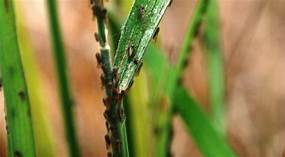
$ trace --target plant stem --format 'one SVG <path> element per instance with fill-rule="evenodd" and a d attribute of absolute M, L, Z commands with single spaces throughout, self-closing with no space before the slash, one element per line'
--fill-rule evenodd
<path fill-rule="evenodd" d="M 210 0 L 198 0 L 197 4 L 190 21 L 185 37 L 183 41 L 181 50 L 180 50 L 178 59 L 177 63 L 175 67 L 176 75 L 177 76 L 172 83 L 171 82 L 167 91 L 171 94 L 169 95 L 173 95 L 174 90 L 175 86 L 176 88 L 177 82 L 182 76 L 183 72 L 187 65 L 187 62 L 190 51 L 191 53 L 192 44 L 194 39 L 197 35 L 199 31 L 199 29 L 202 23 L 203 17 L 207 9 L 208 4 Z"/>
<path fill-rule="evenodd" d="M 187 65 L 188 55 L 191 49 L 192 45 L 194 39 L 198 33 L 200 26 L 208 4 L 208 0 L 199 0 L 197 3 L 189 24 L 185 37 L 183 42 L 181 51 L 180 51 L 177 63 L 175 66 L 168 69 L 169 76 L 167 78 L 167 82 L 165 85 L 165 94 L 168 96 L 169 100 L 166 100 L 168 108 L 168 112 L 161 113 L 162 115 L 161 122 L 160 122 L 163 127 L 163 131 L 159 137 L 158 135 L 157 144 L 157 156 L 162 157 L 166 156 L 167 150 L 171 148 L 171 138 L 169 138 L 171 133 L 173 112 L 175 110 L 175 106 L 172 104 L 176 101 L 172 100 L 174 99 L 175 89 L 178 84 L 181 77 L 182 77 L 183 71 Z"/>
<path fill-rule="evenodd" d="M 116 83 L 117 71 L 113 68 L 112 63 L 112 58 L 110 52 L 110 47 L 107 41 L 108 37 L 107 31 L 107 27 L 105 22 L 106 20 L 106 12 L 107 12 L 105 8 L 102 0 L 95 0 L 91 2 L 91 6 L 93 11 L 93 15 L 97 17 L 97 21 L 98 33 L 95 33 L 95 39 L 99 42 L 100 48 L 100 54 L 96 54 L 97 62 L 101 66 L 103 73 L 101 76 L 103 86 L 105 87 L 105 93 L 106 97 L 103 99 L 106 109 L 104 113 L 104 117 L 106 118 L 107 135 L 105 135 L 106 144 L 107 146 L 108 156 L 119 157 L 128 157 L 129 155 L 127 133 L 126 134 L 125 118 L 123 104 L 122 99 L 122 95 L 116 91 Z"/>
<path fill-rule="evenodd" d="M 53 49 L 53 54 L 55 62 L 56 71 L 57 71 L 59 89 L 62 109 L 63 113 L 66 137 L 68 143 L 69 149 L 69 155 L 73 157 L 80 157 L 81 155 L 79 146 L 76 133 L 75 123 L 73 111 L 73 99 L 70 91 L 68 79 L 66 67 L 65 51 L 64 49 L 62 37 L 60 29 L 60 24 L 59 24 L 56 0 L 47 0 L 48 11 L 49 15 L 50 30 L 51 34 Z"/>
<path fill-rule="evenodd" d="M 4 0 L 0 0 L 0 21 L 2 21 L 0 24 L 0 60 L 3 83 L 5 100 L 6 120 L 6 126 L 8 138 L 8 153 L 9 157 L 35 157 L 35 149 L 33 133 L 31 117 L 29 98 L 22 65 L 17 37 L 13 1 Z"/>

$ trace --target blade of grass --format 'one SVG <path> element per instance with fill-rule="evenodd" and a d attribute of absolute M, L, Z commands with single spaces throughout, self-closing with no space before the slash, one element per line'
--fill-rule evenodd
<path fill-rule="evenodd" d="M 221 135 L 225 136 L 226 131 L 225 120 L 225 87 L 224 82 L 225 84 L 224 75 L 224 65 L 223 56 L 220 43 L 220 34 L 219 13 L 218 0 L 210 0 L 209 4 L 205 18 L 205 31 L 203 37 L 205 43 L 206 49 L 206 53 L 208 68 L 208 76 L 209 90 L 210 102 L 212 110 L 213 116 L 213 121 L 214 127 L 218 130 Z"/>
<path fill-rule="evenodd" d="M 143 57 L 147 46 L 155 33 L 158 25 L 170 2 L 170 0 L 155 0 L 157 1 L 149 0 L 136 0 L 132 8 L 128 18 L 122 29 L 121 35 L 115 57 L 114 63 L 114 67 L 118 68 L 119 80 L 119 91 L 123 91 L 127 90 L 134 77 L 134 76 L 142 62 Z"/>
<path fill-rule="evenodd" d="M 151 116 L 151 112 L 149 104 L 149 91 L 147 87 L 148 79 L 142 68 L 141 75 L 136 80 L 133 87 L 124 102 L 124 105 L 127 117 L 126 122 L 130 156 L 135 157 L 153 156 L 153 143 L 154 141 L 152 137 L 152 124 L 150 120 Z M 115 47 L 111 47 L 116 50 L 120 35 L 120 30 L 121 22 L 124 17 L 120 17 L 116 14 L 114 14 L 114 9 L 111 8 L 108 12 L 109 23 L 109 27 L 111 31 L 111 36 L 112 42 Z M 123 5 L 128 4 L 130 5 L 129 10 L 131 7 L 131 1 L 125 0 L 127 1 L 123 1 Z M 122 7 L 116 7 L 116 11 L 121 11 Z M 125 12 L 126 10 L 125 6 L 124 8 Z"/>
<path fill-rule="evenodd" d="M 204 156 L 205 157 L 232 157 L 236 156 L 235 154 L 228 145 L 222 136 L 220 136 L 218 132 L 215 130 L 207 116 L 200 107 L 188 94 L 186 90 L 182 87 L 177 87 L 175 91 L 174 101 L 187 130 L 192 136 L 194 140 Z"/>
<path fill-rule="evenodd" d="M 150 113 L 149 102 L 149 95 L 148 91 L 150 91 L 148 88 L 147 81 L 147 77 L 146 73 L 142 70 L 140 75 L 141 76 L 136 79 L 134 84 L 128 96 L 130 112 L 128 112 L 132 115 L 128 115 L 129 120 L 130 118 L 131 124 L 127 125 L 131 128 L 133 139 L 133 147 L 132 145 L 133 150 L 132 151 L 134 152 L 132 156 L 137 157 L 144 157 L 146 156 L 151 157 L 153 152 L 153 147 L 152 145 L 154 141 L 152 139 L 152 125 L 151 123 L 152 121 Z"/>
<path fill-rule="evenodd" d="M 21 61 L 19 48 L 17 39 L 15 19 L 13 1 L 4 0 L 0 0 L 0 21 L 2 21 L 0 24 L 0 59 L 1 69 L 3 80 L 5 102 L 7 135 L 8 137 L 8 153 L 9 157 L 17 157 L 21 156 L 26 157 L 35 157 L 35 149 L 33 133 L 31 117 L 29 98 L 22 65 Z"/>
<path fill-rule="evenodd" d="M 35 138 L 36 152 L 37 156 L 44 157 L 51 157 L 55 156 L 55 142 L 52 138 L 51 129 L 49 126 L 50 122 L 45 112 L 45 108 L 47 105 L 44 100 L 43 95 L 41 92 L 42 83 L 39 77 L 39 70 L 38 66 L 33 49 L 31 45 L 30 38 L 26 29 L 24 20 L 23 19 L 22 8 L 19 4 L 15 6 L 16 8 L 16 18 L 17 32 L 19 39 L 19 43 L 21 51 L 21 55 L 23 63 L 23 66 L 25 73 L 30 100 L 32 117 L 34 134 Z"/>
<path fill-rule="evenodd" d="M 73 99 L 70 90 L 67 73 L 66 68 L 65 50 L 64 49 L 62 37 L 60 29 L 60 23 L 59 25 L 57 6 L 57 1 L 55 0 L 47 0 L 47 4 L 49 17 L 50 31 L 52 44 L 53 46 L 53 53 L 58 79 L 58 83 L 61 102 L 62 112 L 64 121 L 66 138 L 69 150 L 69 155 L 73 157 L 80 157 L 81 155 L 79 145 L 77 138 L 75 124 L 73 109 L 74 104 L 73 103 Z"/>

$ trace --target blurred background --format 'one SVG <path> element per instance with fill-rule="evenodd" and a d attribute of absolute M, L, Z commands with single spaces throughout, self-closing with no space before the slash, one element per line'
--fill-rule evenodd
<path fill-rule="evenodd" d="M 222 35 L 222 49 L 223 47 L 226 81 L 226 114 L 229 142 L 240 157 L 285 157 L 285 72 L 284 68 L 285 64 L 285 34 L 285 0 L 219 0 Z M 100 70 L 96 64 L 95 53 L 99 50 L 93 34 L 96 30 L 96 23 L 92 15 L 88 0 L 59 0 L 60 18 L 67 52 L 69 73 L 76 104 L 75 110 L 80 144 L 84 157 L 102 157 L 106 155 L 104 136 L 106 132 L 105 127 L 105 121 L 103 116 L 104 108 L 102 103 L 103 91 L 100 84 Z M 40 76 L 43 81 L 42 93 L 47 101 L 45 108 L 51 123 L 51 130 L 56 143 L 56 152 L 58 157 L 67 157 L 67 152 L 62 124 L 61 111 L 58 102 L 56 79 L 53 65 L 47 16 L 46 11 L 46 5 L 44 0 L 17 0 L 16 4 L 22 11 L 22 16 L 25 20 L 25 26 L 31 38 L 41 73 Z M 173 4 L 168 10 L 160 25 L 159 40 L 170 61 L 175 62 L 178 53 L 189 21 L 197 0 L 173 0 Z M 209 107 L 209 102 L 205 56 L 202 51 L 201 38 L 199 34 L 195 41 L 189 64 L 184 75 L 184 83 L 206 111 Z M 180 118 L 174 118 L 174 139 L 172 150 L 175 157 L 200 157 L 200 153 L 185 130 Z M 3 94 L 0 90 L 0 156 L 4 157 L 6 144 Z"/>

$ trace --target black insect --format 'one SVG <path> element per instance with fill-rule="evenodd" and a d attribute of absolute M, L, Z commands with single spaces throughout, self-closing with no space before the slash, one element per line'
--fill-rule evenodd
<path fill-rule="evenodd" d="M 112 74 L 113 76 L 114 81 L 117 82 L 119 79 L 118 68 L 113 68 Z"/>
<path fill-rule="evenodd" d="M 106 149 L 108 149 L 109 151 L 111 143 L 109 135 L 105 135 Z"/>
<path fill-rule="evenodd" d="M 95 31 L 94 36 L 96 41 L 99 42 L 100 40 L 99 34 L 96 32 Z"/>
<path fill-rule="evenodd" d="M 127 49 L 127 54 L 129 58 L 132 58 L 134 55 L 134 45 L 129 45 Z"/>
<path fill-rule="evenodd" d="M 108 120 L 110 119 L 110 111 L 106 110 L 105 110 L 103 114 L 104 118 Z"/>
<path fill-rule="evenodd" d="M 107 155 L 107 157 L 112 157 L 112 153 L 110 152 L 108 152 Z"/>
<path fill-rule="evenodd" d="M 3 81 L 1 77 L 0 80 L 0 91 L 1 91 L 3 84 L 2 85 Z"/>
<path fill-rule="evenodd" d="M 97 4 L 93 1 L 91 1 L 91 6 L 93 13 L 93 15 L 98 17 L 99 18 L 105 19 L 106 17 L 107 12 L 106 8 L 103 7 Z"/>
<path fill-rule="evenodd" d="M 22 153 L 20 151 L 16 150 L 14 153 L 14 156 L 17 157 L 23 157 Z"/>
<path fill-rule="evenodd" d="M 104 98 L 103 99 L 103 103 L 105 106 L 109 106 L 109 105 L 111 102 L 110 98 L 108 97 Z"/>
<path fill-rule="evenodd" d="M 174 0 L 170 0 L 168 7 L 170 7 L 172 5 L 173 1 Z"/>
<path fill-rule="evenodd" d="M 101 79 L 101 83 L 104 84 L 105 84 L 106 79 L 105 78 L 103 74 L 102 74 L 100 78 Z"/>
<path fill-rule="evenodd" d="M 145 15 L 145 7 L 142 5 L 141 4 L 139 11 L 139 15 L 141 19 L 144 19 Z"/>
<path fill-rule="evenodd" d="M 20 91 L 18 94 L 20 98 L 22 101 L 25 100 L 26 97 L 24 91 Z"/>
<path fill-rule="evenodd" d="M 154 33 L 153 38 L 154 40 L 156 38 L 160 30 L 160 27 L 157 27 Z"/>
<path fill-rule="evenodd" d="M 138 65 L 140 62 L 141 61 L 137 58 L 134 58 L 134 64 Z"/>
<path fill-rule="evenodd" d="M 95 57 L 96 56 L 97 63 L 98 65 L 102 65 L 102 58 L 100 53 L 96 53 Z"/>

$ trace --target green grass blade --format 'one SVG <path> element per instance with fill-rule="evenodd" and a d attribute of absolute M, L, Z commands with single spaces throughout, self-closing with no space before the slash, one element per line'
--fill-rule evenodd
<path fill-rule="evenodd" d="M 131 127 L 132 131 L 131 135 L 133 140 L 132 142 L 133 146 L 132 145 L 133 151 L 133 157 L 144 157 L 146 156 L 151 157 L 152 155 L 153 149 L 152 151 L 153 146 L 152 131 L 152 123 L 151 125 L 152 120 L 150 115 L 149 98 L 149 93 L 147 76 L 143 69 L 142 68 L 140 75 L 140 77 L 136 78 L 135 82 L 128 96 L 129 102 L 129 110 L 130 115 L 127 115 L 130 120 L 130 124 L 127 126 Z"/>
<path fill-rule="evenodd" d="M 58 21 L 57 1 L 55 0 L 47 0 L 47 2 L 49 17 L 50 29 L 53 48 L 53 53 L 58 79 L 59 90 L 64 121 L 66 137 L 70 156 L 75 157 L 81 157 L 79 145 L 77 138 L 75 124 L 73 109 L 73 105 L 74 106 L 70 90 L 68 79 L 66 68 L 65 50 L 64 49 L 63 42 L 60 29 L 59 20 Z"/>
<path fill-rule="evenodd" d="M 221 48 L 220 39 L 220 34 L 219 13 L 219 9 L 217 0 L 210 0 L 206 15 L 205 21 L 205 25 L 204 40 L 206 48 L 206 55 L 208 67 L 208 75 L 209 89 L 210 103 L 212 107 L 213 119 L 214 127 L 221 133 L 224 137 L 226 132 L 225 119 L 225 87 L 223 55 Z"/>
<path fill-rule="evenodd" d="M 132 8 L 128 18 L 124 26 L 123 26 L 121 35 L 115 57 L 114 63 L 114 67 L 118 68 L 119 78 L 119 90 L 124 91 L 128 89 L 130 84 L 132 81 L 135 74 L 142 62 L 142 59 L 144 55 L 146 47 L 152 38 L 162 17 L 166 10 L 171 0 L 155 0 L 157 1 L 149 0 L 136 0 Z"/>
<path fill-rule="evenodd" d="M 176 104 L 178 110 L 188 132 L 192 135 L 193 139 L 199 148 L 204 157 L 233 157 L 236 155 L 235 154 L 224 140 L 224 138 L 220 136 L 220 135 L 213 127 L 210 120 L 207 117 L 207 116 L 200 107 L 201 106 L 191 98 L 183 87 L 177 87 L 175 91 L 174 101 Z"/>
<path fill-rule="evenodd" d="M 35 57 L 35 53 L 32 47 L 29 35 L 25 27 L 25 23 L 23 19 L 22 9 L 20 5 L 16 5 L 17 33 L 19 38 L 19 43 L 21 51 L 21 55 L 23 63 L 23 66 L 25 73 L 30 100 L 32 117 L 34 134 L 35 139 L 36 151 L 37 156 L 44 157 L 55 157 L 55 142 L 52 138 L 51 129 L 48 125 L 51 123 L 47 116 L 45 108 L 47 105 L 44 99 L 43 94 L 41 91 L 42 87 L 42 83 L 40 79 L 38 64 Z"/>
<path fill-rule="evenodd" d="M 151 105 L 153 112 L 153 122 L 155 141 L 155 156 L 160 157 L 169 156 L 171 153 L 171 144 L 172 139 L 171 135 L 172 121 L 172 117 L 173 113 L 172 108 L 172 102 L 171 97 L 167 94 L 165 90 L 170 82 L 172 82 L 174 77 L 175 72 L 173 66 L 170 65 L 166 57 L 156 45 L 150 44 L 147 50 L 145 57 L 145 68 L 148 73 L 148 76 L 150 76 L 150 86 L 152 87 L 151 96 Z"/>
<path fill-rule="evenodd" d="M 8 139 L 8 146 L 9 150 L 8 153 L 9 157 L 35 157 L 35 150 L 31 116 L 29 98 L 23 70 L 17 38 L 13 1 L 4 0 L 0 0 L 0 42 L 0 60 L 4 91 L 5 101 L 6 118 Z"/>

